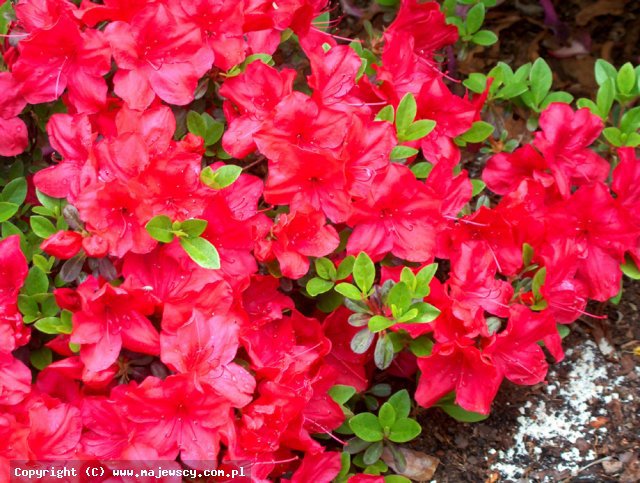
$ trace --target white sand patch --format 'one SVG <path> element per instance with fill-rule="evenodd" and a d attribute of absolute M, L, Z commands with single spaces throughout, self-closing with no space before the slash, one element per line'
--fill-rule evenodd
<path fill-rule="evenodd" d="M 492 469 L 500 473 L 504 481 L 515 481 L 525 476 L 526 464 L 518 464 L 539 458 L 545 447 L 554 447 L 566 449 L 561 455 L 560 461 L 555 464 L 554 470 L 573 472 L 596 458 L 596 454 L 590 449 L 583 455 L 574 444 L 578 438 L 590 440 L 596 430 L 588 425 L 594 414 L 592 406 L 594 399 L 602 398 L 608 376 L 605 363 L 597 346 L 592 341 L 586 341 L 582 346 L 582 351 L 578 359 L 572 363 L 572 370 L 568 375 L 568 381 L 557 381 L 557 375 L 552 367 L 547 378 L 552 382 L 547 388 L 547 394 L 565 402 L 559 410 L 549 409 L 544 401 L 525 404 L 524 415 L 517 418 L 518 424 L 514 446 L 505 451 L 499 451 L 496 462 L 492 465 Z M 528 449 L 526 442 L 534 449 L 531 453 Z M 566 354 L 571 355 L 571 348 Z"/>

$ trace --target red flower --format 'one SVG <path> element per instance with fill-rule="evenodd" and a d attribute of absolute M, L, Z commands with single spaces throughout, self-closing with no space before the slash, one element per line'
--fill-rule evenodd
<path fill-rule="evenodd" d="M 107 85 L 103 77 L 110 69 L 111 50 L 101 31 L 91 29 L 81 32 L 77 24 L 68 15 L 63 15 L 49 28 L 38 29 L 18 44 L 20 56 L 13 67 L 13 73 L 20 86 L 21 93 L 29 103 L 36 104 L 56 100 L 67 87 L 69 91 L 69 102 L 80 112 L 97 112 L 106 102 Z"/>
<path fill-rule="evenodd" d="M 155 355 L 160 353 L 159 335 L 146 316 L 154 312 L 155 302 L 144 289 L 131 287 L 126 284 L 115 287 L 90 277 L 77 288 L 82 298 L 82 310 L 73 313 L 73 330 L 70 341 L 81 345 L 80 356 L 86 367 L 92 371 L 100 371 L 106 369 L 117 360 L 122 347 L 135 351 Z"/>
<path fill-rule="evenodd" d="M 192 375 L 194 385 L 199 391 L 203 391 L 202 385 L 207 385 L 219 395 L 225 398 L 235 407 L 243 407 L 251 401 L 255 387 L 255 380 L 244 368 L 233 362 L 238 349 L 238 324 L 232 319 L 221 316 L 206 318 L 199 310 L 194 310 L 191 318 L 173 334 L 164 332 L 161 336 L 161 359 L 179 373 Z"/>
<path fill-rule="evenodd" d="M 4 352 L 0 351 L 0 405 L 4 405 L 9 406 L 19 404 L 31 391 L 31 372 L 28 367 L 8 352 Z M 6 349 L 3 346 L 2 350 Z"/>
<path fill-rule="evenodd" d="M 22 120 L 17 117 L 26 105 L 26 102 L 20 93 L 18 88 L 18 84 L 10 72 L 0 72 L 0 156 L 15 156 L 23 152 L 28 145 L 28 134 L 26 124 Z"/>
<path fill-rule="evenodd" d="M 166 102 L 183 106 L 193 100 L 198 80 L 212 65 L 213 57 L 211 50 L 203 44 L 201 31 L 193 28 L 187 23 L 179 21 L 167 5 L 159 2 L 149 4 L 142 10 L 136 13 L 128 23 L 118 21 L 110 23 L 104 31 L 112 46 L 114 58 L 119 68 L 114 77 L 114 91 L 133 109 L 143 109 L 149 106 L 156 95 Z"/>
<path fill-rule="evenodd" d="M 335 228 L 326 224 L 326 220 L 323 214 L 308 208 L 298 211 L 279 215 L 276 223 L 272 228 L 267 240 L 261 243 L 262 247 L 256 254 L 259 259 L 268 260 L 277 258 L 280 264 L 280 269 L 283 275 L 289 278 L 296 279 L 300 278 L 306 274 L 309 268 L 309 261 L 307 257 L 321 257 L 329 254 L 338 247 L 340 240 Z"/>
<path fill-rule="evenodd" d="M 347 245 L 347 252 L 353 255 L 365 250 L 372 259 L 379 260 L 389 252 L 408 261 L 423 262 L 433 260 L 437 232 L 439 224 L 438 215 L 439 203 L 431 190 L 422 183 L 416 180 L 412 172 L 404 166 L 393 164 L 385 175 L 380 175 L 374 181 L 371 195 L 353 204 L 353 213 L 347 221 L 348 225 L 354 228 Z"/>
<path fill-rule="evenodd" d="M 501 373 L 493 364 L 490 358 L 475 347 L 471 339 L 463 338 L 455 342 L 439 343 L 435 345 L 431 356 L 418 358 L 418 366 L 422 372 L 415 395 L 416 400 L 422 407 L 429 407 L 433 405 L 444 396 L 455 390 L 456 394 L 455 402 L 466 410 L 486 414 L 490 413 L 490 406 L 497 392 L 503 377 Z"/>
<path fill-rule="evenodd" d="M 83 236 L 77 232 L 67 231 L 59 231 L 46 239 L 39 247 L 48 254 L 60 259 L 69 259 L 76 255 L 82 247 Z"/>

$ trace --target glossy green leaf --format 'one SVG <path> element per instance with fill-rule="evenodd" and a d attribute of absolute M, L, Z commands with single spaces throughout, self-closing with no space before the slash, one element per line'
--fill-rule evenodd
<path fill-rule="evenodd" d="M 356 258 L 353 268 L 353 277 L 356 284 L 364 294 L 369 292 L 373 285 L 376 273 L 375 266 L 373 262 L 365 252 L 361 252 Z"/>
<path fill-rule="evenodd" d="M 494 44 L 498 41 L 498 36 L 490 30 L 481 30 L 472 35 L 471 40 L 476 44 L 482 46 L 490 46 Z"/>
<path fill-rule="evenodd" d="M 214 171 L 210 166 L 203 169 L 200 176 L 202 183 L 211 188 L 218 190 L 223 189 L 231 185 L 238 179 L 242 172 L 242 168 L 239 166 L 228 164 L 230 165 L 225 165 L 219 168 Z"/>
<path fill-rule="evenodd" d="M 306 290 L 309 295 L 313 297 L 327 292 L 333 288 L 334 283 L 331 281 L 316 277 L 309 279 L 306 285 Z"/>
<path fill-rule="evenodd" d="M 20 177 L 10 181 L 3 189 L 0 197 L 0 201 L 12 203 L 18 205 L 20 205 L 24 203 L 27 193 L 27 183 L 25 177 Z"/>
<path fill-rule="evenodd" d="M 346 385 L 334 385 L 328 392 L 329 396 L 338 404 L 343 405 L 347 403 L 351 398 L 352 396 L 356 394 L 356 390 L 354 387 Z"/>
<path fill-rule="evenodd" d="M 45 239 L 52 235 L 58 231 L 50 220 L 42 216 L 35 215 L 30 218 L 30 225 L 33 232 L 39 237 Z"/>
<path fill-rule="evenodd" d="M 392 404 L 386 401 L 380 408 L 378 413 L 378 417 L 380 424 L 383 428 L 388 427 L 390 428 L 396 421 L 396 413 L 394 408 Z"/>
<path fill-rule="evenodd" d="M 20 206 L 14 203 L 4 202 L 0 202 L 0 222 L 3 222 L 11 218 L 15 214 L 16 214 Z"/>
<path fill-rule="evenodd" d="M 370 331 L 376 333 L 385 330 L 394 325 L 395 325 L 395 321 L 381 315 L 375 315 L 369 319 L 368 323 L 368 327 Z"/>
<path fill-rule="evenodd" d="M 393 405 L 397 418 L 406 418 L 409 416 L 411 407 L 411 399 L 407 390 L 403 389 L 394 394 L 389 398 L 388 402 Z"/>
<path fill-rule="evenodd" d="M 317 275 L 321 278 L 327 280 L 335 280 L 337 273 L 336 269 L 332 261 L 326 257 L 322 257 L 316 259 L 314 264 Z"/>
<path fill-rule="evenodd" d="M 395 121 L 398 132 L 401 132 L 407 129 L 414 121 L 417 111 L 417 106 L 416 101 L 412 93 L 407 93 L 401 100 L 398 106 L 396 114 L 396 119 Z"/>
<path fill-rule="evenodd" d="M 419 423 L 412 419 L 405 418 L 401 419 L 398 419 L 391 428 L 389 435 L 390 440 L 396 443 L 404 443 L 413 440 L 421 433 L 422 429 Z"/>
<path fill-rule="evenodd" d="M 170 243 L 174 238 L 173 227 L 171 219 L 165 215 L 157 215 L 150 220 L 145 226 L 146 230 L 153 239 L 165 243 Z"/>
<path fill-rule="evenodd" d="M 213 269 L 220 269 L 220 258 L 217 250 L 213 244 L 204 238 L 180 238 L 180 244 L 193 261 L 204 268 Z"/>
<path fill-rule="evenodd" d="M 349 420 L 348 424 L 355 434 L 358 437 L 364 441 L 373 442 L 381 441 L 383 438 L 383 432 L 378 419 L 374 414 L 366 412 L 355 415 Z"/>
<path fill-rule="evenodd" d="M 192 238 L 199 237 L 205 231 L 208 224 L 207 220 L 197 219 L 190 219 L 184 221 L 180 223 L 180 231 L 184 232 L 187 236 Z"/>
<path fill-rule="evenodd" d="M 342 295 L 350 299 L 355 300 L 362 300 L 362 293 L 357 287 L 352 284 L 348 283 L 340 283 L 335 286 L 335 290 Z"/>
<path fill-rule="evenodd" d="M 400 160 L 409 158 L 417 154 L 420 150 L 407 146 L 397 146 L 392 149 L 390 156 L 390 160 Z"/>

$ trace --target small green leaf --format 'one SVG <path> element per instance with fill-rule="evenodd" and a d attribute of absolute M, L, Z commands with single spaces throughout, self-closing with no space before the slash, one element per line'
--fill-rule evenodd
<path fill-rule="evenodd" d="M 482 25 L 484 21 L 485 15 L 485 7 L 483 3 L 478 3 L 468 11 L 465 22 L 466 26 L 466 31 L 468 34 L 472 34 L 478 31 Z"/>
<path fill-rule="evenodd" d="M 65 323 L 58 317 L 45 317 L 35 322 L 35 327 L 40 331 L 44 333 L 53 335 L 60 334 L 70 334 L 72 331 L 72 327 Z"/>
<path fill-rule="evenodd" d="M 194 111 L 189 111 L 186 118 L 187 126 L 188 131 L 193 134 L 198 136 L 204 139 L 206 134 L 206 123 L 202 116 L 198 113 Z"/>
<path fill-rule="evenodd" d="M 368 327 L 370 331 L 376 333 L 385 330 L 394 325 L 395 325 L 395 321 L 381 315 L 375 315 L 369 319 L 368 323 Z"/>
<path fill-rule="evenodd" d="M 400 136 L 400 141 L 412 141 L 420 139 L 425 137 L 434 129 L 436 125 L 436 121 L 424 119 L 413 122 Z"/>
<path fill-rule="evenodd" d="M 347 445 L 345 447 L 345 451 L 350 454 L 356 454 L 361 452 L 367 448 L 371 443 L 367 441 L 365 441 L 360 438 L 356 436 L 356 437 L 352 438 L 347 441 Z"/>
<path fill-rule="evenodd" d="M 530 244 L 526 243 L 523 243 L 523 266 L 528 268 L 531 264 L 533 258 L 534 252 L 533 248 Z"/>
<path fill-rule="evenodd" d="M 353 277 L 356 284 L 364 294 L 368 293 L 373 285 L 376 273 L 374 264 L 367 254 L 364 252 L 360 252 L 356 259 L 353 268 Z"/>
<path fill-rule="evenodd" d="M 394 285 L 389 292 L 387 296 L 386 304 L 391 307 L 391 306 L 395 306 L 399 314 L 401 314 L 408 309 L 412 299 L 410 291 L 408 286 L 403 282 L 399 282 Z"/>
<path fill-rule="evenodd" d="M 25 177 L 20 177 L 10 181 L 3 189 L 0 197 L 0 201 L 12 203 L 18 205 L 20 205 L 24 203 L 27 193 L 27 183 Z"/>
<path fill-rule="evenodd" d="M 213 269 L 220 269 L 220 258 L 217 250 L 213 244 L 204 238 L 180 238 L 180 244 L 193 261 L 204 268 Z"/>
<path fill-rule="evenodd" d="M 30 225 L 34 233 L 39 237 L 45 239 L 57 232 L 56 228 L 50 220 L 42 216 L 36 216 L 38 215 L 30 217 Z"/>
<path fill-rule="evenodd" d="M 0 202 L 0 222 L 3 222 L 11 218 L 19 209 L 19 205 L 14 203 L 4 202 Z"/>
<path fill-rule="evenodd" d="M 537 300 L 538 299 L 542 298 L 540 290 L 543 285 L 544 285 L 546 277 L 546 266 L 537 271 L 532 280 L 532 291 Z"/>
<path fill-rule="evenodd" d="M 47 347 L 40 347 L 39 349 L 31 351 L 30 356 L 30 362 L 33 367 L 39 370 L 45 369 L 52 361 L 52 351 Z"/>
<path fill-rule="evenodd" d="M 48 292 L 49 282 L 48 278 L 45 272 L 38 267 L 34 266 L 30 268 L 30 269 L 26 278 L 23 289 L 27 295 L 34 295 Z"/>
<path fill-rule="evenodd" d="M 317 275 L 321 278 L 327 280 L 335 280 L 337 273 L 336 269 L 332 261 L 326 257 L 316 258 L 315 263 L 314 263 Z"/>
<path fill-rule="evenodd" d="M 640 127 L 640 106 L 628 110 L 623 116 L 620 123 L 620 130 L 626 133 L 631 133 L 638 130 Z"/>
<path fill-rule="evenodd" d="M 320 294 L 325 293 L 332 289 L 335 284 L 331 281 L 327 280 L 316 277 L 309 279 L 306 285 L 306 291 L 310 296 L 314 297 Z"/>
<path fill-rule="evenodd" d="M 381 407 L 378 414 L 378 417 L 380 424 L 383 428 L 388 427 L 390 428 L 396 421 L 396 414 L 393 405 L 386 401 Z"/>
<path fill-rule="evenodd" d="M 617 74 L 615 67 L 608 62 L 602 59 L 598 59 L 595 63 L 595 75 L 596 81 L 598 85 L 602 85 L 607 79 L 616 80 Z"/>
<path fill-rule="evenodd" d="M 377 368 L 381 370 L 387 369 L 391 364 L 393 360 L 395 352 L 394 349 L 393 344 L 391 339 L 385 336 L 379 337 L 374 350 L 374 362 Z"/>
<path fill-rule="evenodd" d="M 420 270 L 416 276 L 416 286 L 414 294 L 415 298 L 422 298 L 430 294 L 430 285 L 437 271 L 438 267 L 438 263 L 433 263 L 424 267 Z"/>
<path fill-rule="evenodd" d="M 205 230 L 208 224 L 207 220 L 197 219 L 189 219 L 180 223 L 180 231 L 184 232 L 188 237 L 193 238 L 199 237 Z"/>
<path fill-rule="evenodd" d="M 354 313 L 349 316 L 348 321 L 349 324 L 355 327 L 362 327 L 367 326 L 370 319 L 371 315 L 363 313 Z"/>
<path fill-rule="evenodd" d="M 402 389 L 390 397 L 388 401 L 394 407 L 397 419 L 403 418 L 407 418 L 409 416 L 411 408 L 411 399 L 407 390 L 406 389 Z"/>
<path fill-rule="evenodd" d="M 200 178 L 203 184 L 213 189 L 219 190 L 228 187 L 237 180 L 242 172 L 242 168 L 238 166 L 229 164 L 230 165 L 225 165 L 213 171 L 211 167 L 207 167 L 202 170 Z"/>
<path fill-rule="evenodd" d="M 490 124 L 486 122 L 482 121 L 478 121 L 473 123 L 472 127 L 467 131 L 458 137 L 463 141 L 469 143 L 479 143 L 483 141 L 489 137 L 494 131 L 494 127 Z"/>
<path fill-rule="evenodd" d="M 201 117 L 204 122 L 205 126 L 204 136 L 205 146 L 211 146 L 221 139 L 224 132 L 224 124 L 215 120 L 207 113 L 203 113 Z"/>
<path fill-rule="evenodd" d="M 550 68 L 543 58 L 538 58 L 533 64 L 530 73 L 530 87 L 534 102 L 536 106 L 540 105 L 548 93 L 552 85 L 553 80 L 553 76 Z"/>
<path fill-rule="evenodd" d="M 433 164 L 428 162 L 419 162 L 410 167 L 412 172 L 413 172 L 417 179 L 426 179 L 429 175 L 433 168 Z"/>
<path fill-rule="evenodd" d="M 356 415 L 349 420 L 348 424 L 355 434 L 358 437 L 364 441 L 373 442 L 381 441 L 383 438 L 383 432 L 378 419 L 374 414 L 367 412 Z"/>
<path fill-rule="evenodd" d="M 640 280 L 640 268 L 635 264 L 633 259 L 629 255 L 625 255 L 625 263 L 621 265 L 621 269 L 624 274 L 628 277 L 634 280 Z"/>
<path fill-rule="evenodd" d="M 344 405 L 350 400 L 352 396 L 356 394 L 356 390 L 354 387 L 346 385 L 334 385 L 328 392 L 329 396 L 339 405 Z"/>
<path fill-rule="evenodd" d="M 372 465 L 376 463 L 380 458 L 384 449 L 382 441 L 377 441 L 369 446 L 366 450 L 363 455 L 363 462 L 367 465 Z"/>
<path fill-rule="evenodd" d="M 546 109 L 551 103 L 560 103 L 569 104 L 573 101 L 574 97 L 570 94 L 566 92 L 562 91 L 558 91 L 556 92 L 552 92 L 547 95 L 543 101 L 540 106 L 542 110 Z"/>
<path fill-rule="evenodd" d="M 622 138 L 622 133 L 619 128 L 613 127 L 608 127 L 603 130 L 603 134 L 605 138 L 608 142 L 614 146 L 619 147 L 623 146 L 624 142 Z"/>
<path fill-rule="evenodd" d="M 431 355 L 434 344 L 434 342 L 426 336 L 422 336 L 418 338 L 411 341 L 409 345 L 409 349 L 415 356 L 420 357 L 426 357 Z"/>
<path fill-rule="evenodd" d="M 482 93 L 486 88 L 487 81 L 487 77 L 483 74 L 479 73 L 471 73 L 467 79 L 463 81 L 463 85 L 473 92 L 476 93 Z"/>
<path fill-rule="evenodd" d="M 350 255 L 345 257 L 339 265 L 337 270 L 336 277 L 337 280 L 341 280 L 347 278 L 352 273 L 355 262 L 355 256 Z"/>
<path fill-rule="evenodd" d="M 412 93 L 407 93 L 400 102 L 397 109 L 395 122 L 398 132 L 401 132 L 407 129 L 413 122 L 416 116 L 417 110 L 417 106 L 416 101 Z"/>
<path fill-rule="evenodd" d="M 491 31 L 487 30 L 481 30 L 472 35 L 471 40 L 476 44 L 482 46 L 490 46 L 494 44 L 498 41 L 498 36 Z"/>
<path fill-rule="evenodd" d="M 378 112 L 378 113 L 375 118 L 376 121 L 387 121 L 393 124 L 395 116 L 394 109 L 392 105 L 388 105 L 384 107 Z"/>
<path fill-rule="evenodd" d="M 420 150 L 407 146 L 397 146 L 392 149 L 390 156 L 390 160 L 400 160 L 409 158 L 417 154 Z"/>
<path fill-rule="evenodd" d="M 165 243 L 170 243 L 175 237 L 171 220 L 167 215 L 157 215 L 150 220 L 145 226 L 146 230 L 153 239 Z"/>
<path fill-rule="evenodd" d="M 367 392 L 369 392 L 374 395 L 380 397 L 388 397 L 391 393 L 391 386 L 388 384 L 384 383 L 380 383 L 375 385 Z"/>
<path fill-rule="evenodd" d="M 488 415 L 484 415 L 476 412 L 468 411 L 459 406 L 455 404 L 449 404 L 440 406 L 449 416 L 460 422 L 472 423 L 482 421 L 488 418 Z"/>
<path fill-rule="evenodd" d="M 419 423 L 412 419 L 406 418 L 398 419 L 391 428 L 389 435 L 390 440 L 396 443 L 405 443 L 414 439 L 420 434 L 422 429 Z"/>
<path fill-rule="evenodd" d="M 471 180 L 472 188 L 472 196 L 476 196 L 480 194 L 486 187 L 486 185 L 482 180 L 478 179 L 473 179 Z"/>
<path fill-rule="evenodd" d="M 335 286 L 335 290 L 343 296 L 353 300 L 362 300 L 362 294 L 358 288 L 352 284 L 348 283 L 340 283 Z"/>
<path fill-rule="evenodd" d="M 632 64 L 630 62 L 626 62 L 620 69 L 617 74 L 616 80 L 616 84 L 618 89 L 622 94 L 627 95 L 631 93 L 636 84 L 636 74 Z"/>
<path fill-rule="evenodd" d="M 566 338 L 570 333 L 570 330 L 568 326 L 566 325 L 561 324 L 557 324 L 557 329 L 559 334 L 562 339 Z"/>
<path fill-rule="evenodd" d="M 355 334 L 350 343 L 350 346 L 353 352 L 357 354 L 362 354 L 366 352 L 370 348 L 375 336 L 369 329 L 365 328 Z"/>

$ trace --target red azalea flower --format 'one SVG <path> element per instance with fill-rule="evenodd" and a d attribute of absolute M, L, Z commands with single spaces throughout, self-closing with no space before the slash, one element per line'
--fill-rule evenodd
<path fill-rule="evenodd" d="M 223 316 L 205 317 L 200 311 L 194 310 L 191 318 L 173 334 L 162 332 L 161 337 L 161 357 L 164 363 L 180 373 L 192 375 L 195 388 L 202 391 L 202 385 L 206 384 L 221 396 L 227 399 L 235 407 L 243 407 L 251 401 L 255 387 L 255 380 L 244 368 L 233 362 L 238 349 L 238 325 L 234 320 Z"/>
<path fill-rule="evenodd" d="M 58 231 L 41 243 L 40 248 L 48 254 L 60 259 L 69 259 L 76 255 L 82 247 L 83 236 L 77 232 L 67 231 Z"/>
<path fill-rule="evenodd" d="M 334 251 L 338 246 L 340 241 L 338 234 L 333 226 L 327 225 L 324 215 L 307 207 L 299 211 L 279 215 L 275 224 L 272 228 L 267 240 L 263 241 L 256 255 L 259 259 L 266 260 L 277 258 L 280 264 L 280 269 L 283 275 L 289 278 L 296 279 L 300 278 L 306 274 L 309 268 L 309 261 L 307 257 L 322 257 Z"/>
<path fill-rule="evenodd" d="M 123 285 L 116 287 L 90 277 L 77 288 L 82 298 L 82 310 L 73 313 L 73 330 L 70 341 L 81 345 L 80 356 L 87 368 L 93 371 L 100 371 L 106 369 L 117 360 L 122 347 L 131 350 L 156 355 L 160 352 L 159 335 L 151 323 L 145 316 L 154 312 L 155 302 L 144 289 Z"/>
<path fill-rule="evenodd" d="M 372 259 L 379 260 L 389 252 L 408 261 L 421 262 L 432 260 L 434 256 L 436 236 L 440 223 L 438 215 L 439 203 L 431 190 L 421 182 L 417 181 L 411 171 L 403 166 L 392 164 L 387 172 L 374 181 L 371 195 L 363 200 L 355 202 L 353 206 L 353 213 L 346 223 L 354 228 L 347 245 L 347 252 L 354 255 L 362 251 L 367 252 Z"/>
<path fill-rule="evenodd" d="M 4 352 L 0 350 L 0 405 L 5 405 L 9 406 L 19 404 L 31 391 L 31 381 L 32 377 L 31 372 L 28 367 L 8 352 Z M 3 346 L 2 350 L 6 349 Z"/>
<path fill-rule="evenodd" d="M 211 66 L 213 61 L 212 53 L 203 42 L 200 30 L 192 28 L 188 23 L 179 21 L 168 6 L 160 2 L 149 4 L 134 15 L 128 23 L 120 21 L 110 23 L 104 31 L 112 46 L 114 58 L 119 68 L 114 77 L 114 91 L 133 109 L 143 109 L 149 106 L 156 95 L 166 102 L 178 105 L 185 105 L 193 100 L 198 80 Z"/>
<path fill-rule="evenodd" d="M 10 72 L 0 72 L 0 156 L 15 156 L 23 152 L 28 145 L 28 134 L 26 124 L 18 116 L 27 103 L 18 89 L 18 84 Z"/>
<path fill-rule="evenodd" d="M 67 87 L 69 91 L 69 101 L 78 112 L 97 112 L 106 102 L 107 85 L 103 78 L 110 70 L 111 50 L 101 31 L 90 29 L 82 32 L 74 21 L 67 15 L 63 15 L 49 28 L 36 30 L 18 44 L 20 55 L 12 70 L 16 79 L 20 84 L 20 90 L 27 101 L 32 104 L 52 101 L 60 97 Z"/>

